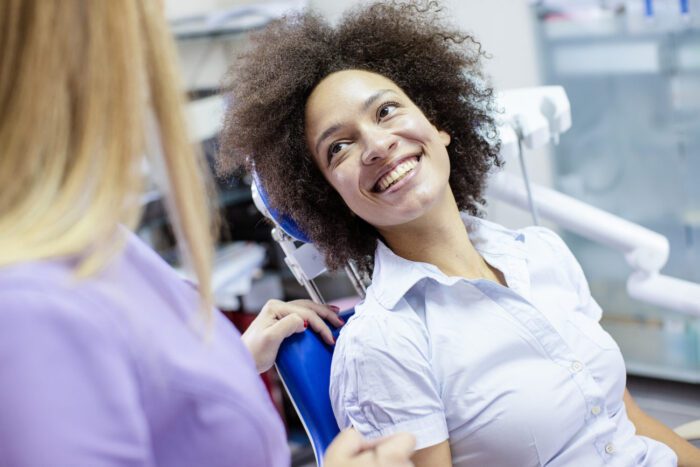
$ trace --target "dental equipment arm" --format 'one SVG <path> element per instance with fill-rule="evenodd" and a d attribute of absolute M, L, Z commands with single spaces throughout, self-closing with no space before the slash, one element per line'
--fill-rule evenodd
<path fill-rule="evenodd" d="M 507 173 L 500 172 L 490 179 L 488 194 L 492 197 L 524 209 L 536 207 L 542 218 L 549 220 L 574 233 L 622 252 L 627 262 L 633 270 L 627 282 L 627 291 L 632 298 L 687 314 L 700 316 L 700 284 L 663 275 L 659 272 L 666 263 L 669 253 L 669 242 L 664 236 L 551 189 L 536 185 L 527 186 L 526 181 Z M 533 149 L 546 145 L 551 140 L 557 143 L 559 135 L 571 126 L 570 104 L 563 89 L 557 85 L 503 92 L 499 96 L 499 104 L 506 109 L 499 122 L 503 159 L 512 159 L 515 154 L 521 155 L 522 146 Z"/>
<path fill-rule="evenodd" d="M 659 234 L 551 189 L 533 184 L 531 191 L 541 217 L 593 241 L 621 251 L 633 271 L 627 281 L 627 290 L 630 296 L 638 300 L 685 313 L 700 316 L 700 285 L 687 281 L 663 275 L 658 272 L 666 263 L 669 252 L 668 240 Z M 501 172 L 491 179 L 488 195 L 523 209 L 529 209 L 527 194 L 523 180 L 511 174 Z"/>

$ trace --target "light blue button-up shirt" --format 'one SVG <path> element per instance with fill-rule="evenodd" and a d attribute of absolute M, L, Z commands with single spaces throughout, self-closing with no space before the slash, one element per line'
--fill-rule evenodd
<path fill-rule="evenodd" d="M 562 240 L 550 230 L 535 226 L 515 232 L 478 218 L 463 216 L 472 242 L 486 261 L 503 273 L 508 287 L 489 281 L 446 276 L 434 265 L 403 260 L 380 242 L 376 250 L 373 280 L 366 297 L 342 331 L 333 356 L 330 396 L 339 426 L 353 426 L 369 438 L 407 430 L 417 437 L 417 450 L 449 439 L 453 465 L 504 466 L 676 466 L 677 456 L 666 445 L 636 434 L 622 400 L 625 387 L 625 368 L 620 350 L 610 335 L 600 327 L 601 310 L 591 295 L 581 268 Z"/>

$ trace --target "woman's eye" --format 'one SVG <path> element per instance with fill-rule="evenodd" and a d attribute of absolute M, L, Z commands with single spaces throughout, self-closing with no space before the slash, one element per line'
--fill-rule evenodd
<path fill-rule="evenodd" d="M 335 155 L 336 155 L 342 151 L 345 147 L 348 144 L 344 142 L 337 142 L 330 145 L 328 150 L 328 154 L 329 160 Z"/>
<path fill-rule="evenodd" d="M 383 105 L 382 105 L 378 111 L 378 118 L 381 119 L 385 118 L 395 111 L 397 107 L 397 104 L 393 103 L 387 103 Z"/>

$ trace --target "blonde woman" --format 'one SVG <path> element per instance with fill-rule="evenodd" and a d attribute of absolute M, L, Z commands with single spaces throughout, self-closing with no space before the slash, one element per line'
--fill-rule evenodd
<path fill-rule="evenodd" d="M 156 0 L 0 0 L 0 466 L 281 466 L 290 464 L 284 430 L 255 372 L 269 368 L 282 338 L 310 326 L 329 339 L 329 331 L 320 317 L 339 322 L 331 310 L 304 300 L 295 303 L 269 302 L 243 338 L 211 307 L 212 215 L 206 188 L 206 177 L 187 138 L 172 43 L 160 7 Z M 184 258 L 198 279 L 199 291 L 183 282 L 161 259 L 131 233 L 140 216 L 139 201 L 143 183 L 140 170 L 148 140 L 153 137 L 161 145 L 169 210 Z M 414 444 L 409 435 L 367 445 L 355 432 L 345 432 L 328 451 L 326 465 L 406 465 Z"/>

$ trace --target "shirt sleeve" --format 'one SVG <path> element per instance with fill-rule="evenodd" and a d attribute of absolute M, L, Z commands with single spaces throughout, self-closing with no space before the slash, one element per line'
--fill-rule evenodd
<path fill-rule="evenodd" d="M 148 430 L 140 403 L 137 380 L 127 351 L 113 330 L 105 325 L 105 310 L 64 292 L 60 293 L 0 288 L 0 447 L 0 464 L 17 467 L 42 466 L 153 466 Z"/>
<path fill-rule="evenodd" d="M 583 271 L 578 261 L 560 236 L 550 229 L 542 227 L 531 227 L 527 229 L 534 233 L 546 243 L 555 256 L 555 267 L 562 267 L 567 280 L 577 295 L 578 301 L 577 311 L 596 321 L 600 321 L 602 314 L 602 310 L 591 294 L 587 280 Z"/>
<path fill-rule="evenodd" d="M 342 429 L 352 426 L 369 439 L 400 432 L 408 432 L 416 436 L 416 450 L 440 443 L 449 438 L 445 415 L 436 380 L 431 369 L 426 351 L 413 333 L 396 325 L 390 330 L 373 319 L 357 319 L 348 323 L 336 345 L 331 371 L 330 396 L 337 422 Z"/>

